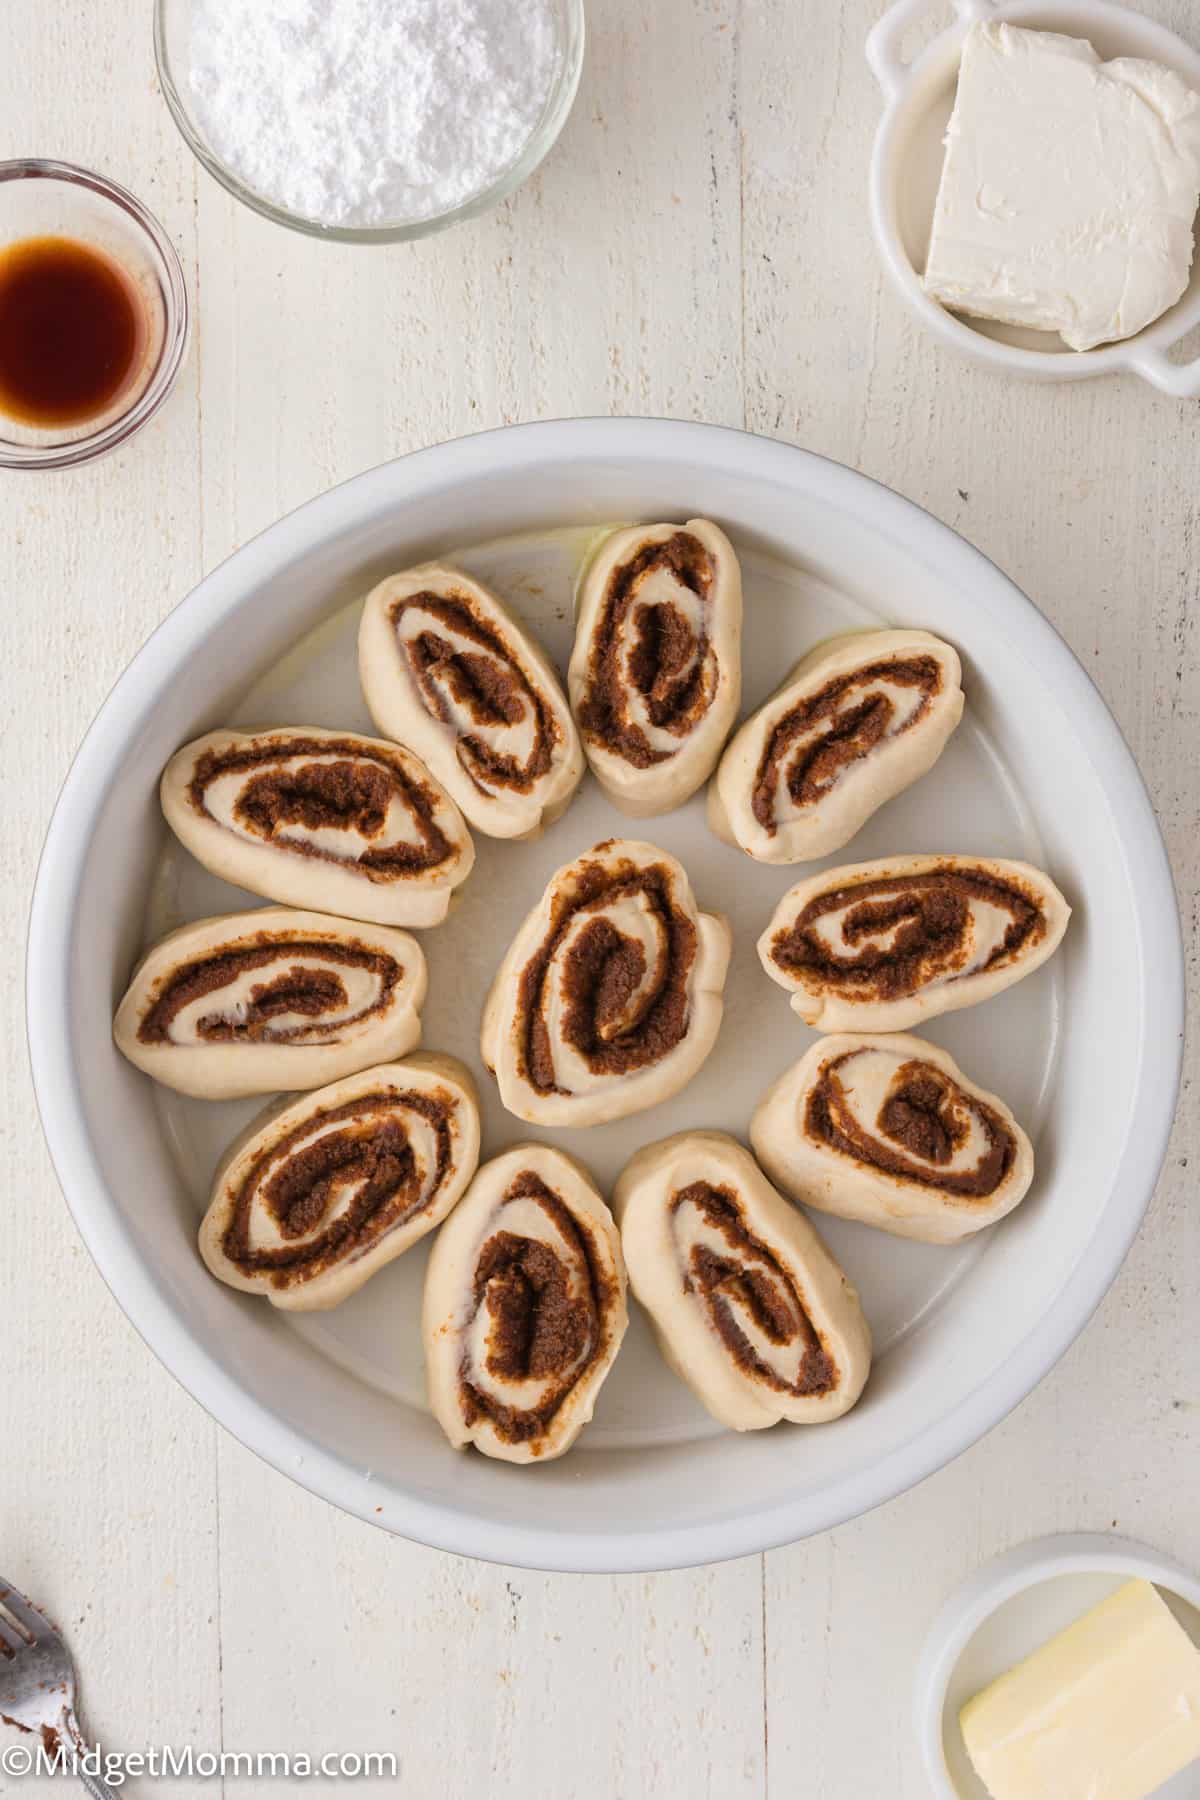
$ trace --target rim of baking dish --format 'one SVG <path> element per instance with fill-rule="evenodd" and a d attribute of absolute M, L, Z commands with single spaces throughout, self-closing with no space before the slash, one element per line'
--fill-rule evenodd
<path fill-rule="evenodd" d="M 233 553 L 181 600 L 128 665 L 89 727 L 65 780 L 45 840 L 34 887 L 27 956 L 28 1039 L 36 1099 L 55 1170 L 80 1234 L 113 1295 L 151 1349 L 206 1410 L 248 1448 L 316 1494 L 366 1521 L 438 1549 L 535 1569 L 578 1572 L 618 1572 L 678 1568 L 755 1553 L 835 1527 L 897 1496 L 942 1467 L 998 1424 L 1058 1361 L 1095 1311 L 1126 1256 L 1153 1192 L 1173 1121 L 1182 1061 L 1184 970 L 1180 921 L 1166 849 L 1139 770 L 1106 703 L 1068 646 L 1019 588 L 988 558 L 916 504 L 856 472 L 810 451 L 726 427 L 668 420 L 595 418 L 531 423 L 455 439 L 372 469 L 307 502 Z M 802 462 L 806 492 L 880 536 L 917 549 L 926 565 L 986 606 L 989 590 L 1019 623 L 1042 667 L 1063 693 L 1105 778 L 1136 909 L 1142 1020 L 1135 1102 L 1109 1202 L 1056 1301 L 1023 1342 L 968 1398 L 864 1470 L 853 1471 L 818 1492 L 701 1524 L 617 1534 L 566 1530 L 552 1538 L 534 1527 L 469 1516 L 413 1495 L 362 1489 L 358 1467 L 318 1445 L 244 1390 L 174 1310 L 145 1262 L 134 1232 L 113 1204 L 89 1135 L 71 1044 L 70 946 L 93 819 L 138 721 L 159 706 L 182 665 L 222 619 L 236 612 L 253 592 L 335 533 L 397 504 L 397 471 L 403 471 L 407 505 L 419 505 L 424 492 L 486 475 L 501 453 L 508 468 L 606 453 L 653 463 L 706 465 L 789 488 Z"/>

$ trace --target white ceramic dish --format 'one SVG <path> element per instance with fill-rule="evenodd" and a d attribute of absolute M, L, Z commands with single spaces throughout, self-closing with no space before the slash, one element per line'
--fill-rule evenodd
<path fill-rule="evenodd" d="M 953 0 L 957 20 L 908 63 L 901 54 L 905 37 L 934 6 L 936 0 L 897 0 L 868 35 L 866 57 L 883 91 L 886 106 L 875 139 L 870 178 L 871 224 L 887 271 L 898 293 L 923 326 L 942 342 L 1001 372 L 1042 380 L 1072 380 L 1121 370 L 1133 372 L 1164 392 L 1180 397 L 1200 396 L 1200 359 L 1173 362 L 1168 354 L 1200 321 L 1200 257 L 1194 261 L 1189 285 L 1182 298 L 1159 319 L 1129 340 L 1081 352 L 1068 349 L 1057 335 L 954 315 L 926 294 L 921 283 L 943 157 L 942 139 L 951 113 L 963 39 L 975 20 L 989 18 L 1090 39 L 1101 56 L 1144 56 L 1173 68 L 1200 92 L 1200 53 L 1158 23 L 1110 0 Z"/>
<path fill-rule="evenodd" d="M 1138 773 L 1103 702 L 1063 643 L 1004 576 L 953 533 L 898 496 L 814 455 L 731 431 L 683 423 L 607 419 L 531 425 L 458 441 L 376 470 L 312 502 L 245 547 L 181 603 L 132 663 L 93 725 L 66 784 L 48 836 L 34 899 L 28 965 L 30 1042 L 39 1103 L 61 1182 L 96 1263 L 149 1343 L 212 1414 L 285 1473 L 365 1519 L 440 1547 L 540 1568 L 611 1569 L 675 1566 L 747 1553 L 829 1527 L 907 1488 L 975 1440 L 1030 1390 L 1080 1330 L 1122 1261 L 1151 1192 L 1171 1123 L 1179 1069 L 1183 990 L 1178 918 L 1162 843 Z M 836 1219 L 821 1227 L 863 1291 L 879 1354 L 863 1402 L 835 1425 L 725 1435 L 662 1365 L 638 1318 L 579 1446 L 561 1462 L 526 1471 L 451 1452 L 424 1409 L 415 1314 L 424 1252 L 404 1256 L 343 1307 L 301 1326 L 209 1279 L 193 1241 L 212 1165 L 243 1113 L 159 1094 L 112 1050 L 110 1015 L 143 937 L 173 919 L 249 903 L 164 846 L 157 775 L 175 745 L 222 721 L 366 724 L 354 677 L 354 601 L 388 570 L 473 543 L 463 559 L 520 603 L 562 667 L 571 638 L 569 575 L 597 523 L 710 513 L 731 530 L 747 573 L 746 710 L 756 706 L 799 651 L 830 632 L 884 620 L 921 624 L 954 640 L 964 657 L 969 713 L 935 773 L 880 812 L 856 841 L 856 855 L 948 846 L 1044 861 L 1077 909 L 1065 946 L 1045 969 L 995 1000 L 930 1027 L 975 1079 L 1003 1094 L 1036 1136 L 1041 1174 L 1027 1202 L 998 1229 L 956 1250 L 906 1243 Z M 588 1131 L 541 1134 L 584 1157 L 606 1187 L 635 1146 L 694 1124 L 744 1131 L 758 1093 L 812 1040 L 757 967 L 754 938 L 795 871 L 755 869 L 706 830 L 701 796 L 652 833 L 686 862 L 702 904 L 731 912 L 738 942 L 718 1049 L 690 1088 L 651 1115 Z M 478 840 L 479 862 L 457 914 L 424 941 L 431 966 L 425 1045 L 463 1055 L 481 1077 L 488 1151 L 529 1134 L 503 1114 L 478 1062 L 477 1009 L 509 935 L 552 868 L 619 825 L 590 778 L 563 819 L 533 846 Z"/>
<path fill-rule="evenodd" d="M 935 1800 L 989 1800 L 969 1761 L 958 1723 L 959 1712 L 968 1699 L 1132 1578 L 1141 1578 L 1155 1584 L 1195 1642 L 1200 1643 L 1200 1580 L 1179 1564 L 1138 1543 L 1118 1537 L 1079 1533 L 1050 1537 L 1019 1546 L 988 1563 L 953 1594 L 931 1628 L 918 1664 L 914 1698 L 914 1720 L 923 1761 Z M 1195 1764 L 1155 1791 L 1155 1800 L 1194 1800 L 1200 1789 L 1200 1771 Z"/>

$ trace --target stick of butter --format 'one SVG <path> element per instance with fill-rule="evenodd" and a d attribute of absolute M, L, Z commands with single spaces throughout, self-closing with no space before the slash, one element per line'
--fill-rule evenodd
<path fill-rule="evenodd" d="M 1143 1800 L 1200 1754 L 1200 1653 L 1152 1584 L 1134 1579 L 970 1700 L 960 1712 L 960 1727 L 972 1764 L 994 1800 Z"/>

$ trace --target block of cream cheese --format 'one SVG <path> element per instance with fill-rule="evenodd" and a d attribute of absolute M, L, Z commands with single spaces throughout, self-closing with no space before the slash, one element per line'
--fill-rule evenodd
<path fill-rule="evenodd" d="M 1194 219 L 1200 194 L 1200 99 L 1175 72 L 1153 61 L 1125 57 L 1104 63 L 1086 40 L 990 22 L 974 24 L 965 41 L 924 279 L 926 291 L 947 307 L 980 317 L 1058 333 L 1076 351 L 1129 337 L 1159 317 L 1185 291 L 1192 259 Z"/>
<path fill-rule="evenodd" d="M 959 1718 L 969 1758 L 993 1800 L 1144 1800 L 1200 1754 L 1200 1653 L 1155 1588 L 1144 1580 L 1132 1580 L 967 1703 Z"/>

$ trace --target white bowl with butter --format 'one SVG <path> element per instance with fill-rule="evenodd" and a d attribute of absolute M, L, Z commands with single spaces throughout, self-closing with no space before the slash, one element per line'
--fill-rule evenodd
<path fill-rule="evenodd" d="M 1088 41 L 1101 59 L 1134 58 L 1160 66 L 1200 95 L 1200 54 L 1157 23 L 1109 0 L 955 0 L 956 21 L 908 63 L 901 57 L 904 39 L 930 8 L 931 0 L 897 0 L 869 35 L 865 53 L 887 100 L 872 159 L 870 200 L 872 225 L 886 268 L 898 292 L 926 329 L 945 343 L 1000 371 L 1041 380 L 1077 379 L 1118 371 L 1134 372 L 1159 389 L 1179 397 L 1200 396 L 1200 359 L 1174 361 L 1169 353 L 1200 321 L 1200 258 L 1194 258 L 1183 295 L 1134 335 L 1081 350 L 1069 348 L 1055 330 L 974 317 L 950 309 L 926 289 L 924 279 L 945 151 L 943 142 L 953 106 L 964 42 L 975 24 L 988 21 Z M 1002 224 L 997 233 L 997 254 L 1003 254 L 1007 233 Z M 1055 219 L 1046 218 L 1047 244 L 1054 243 Z M 1088 294 L 1080 292 L 1081 311 L 1086 315 Z M 1160 172 L 1147 168 L 1147 180 L 1153 184 Z M 999 122 L 987 122 L 994 137 Z M 1080 119 L 1081 131 L 1095 122 Z"/>
<path fill-rule="evenodd" d="M 1200 1579 L 1174 1560 L 1132 1540 L 1105 1534 L 1071 1533 L 1037 1540 L 1010 1550 L 984 1566 L 950 1597 L 930 1630 L 918 1664 L 914 1696 L 914 1722 L 924 1765 L 935 1800 L 988 1800 L 988 1791 L 970 1761 L 959 1720 L 961 1709 L 996 1680 L 1033 1655 L 1132 1580 L 1149 1582 L 1157 1589 L 1193 1643 L 1200 1643 Z M 1135 1709 L 1139 1696 L 1123 1694 L 1119 1683 L 1106 1695 L 1103 1683 L 1080 1680 L 1075 1683 L 1082 1706 L 1105 1700 L 1100 1719 L 1075 1721 L 1093 1739 L 1109 1712 L 1119 1713 L 1126 1702 Z M 1193 1800 L 1200 1787 L 1200 1765 L 1194 1762 L 1153 1791 L 1156 1800 Z M 1132 1722 L 1118 1718 L 1109 1722 L 1121 1737 Z"/>

